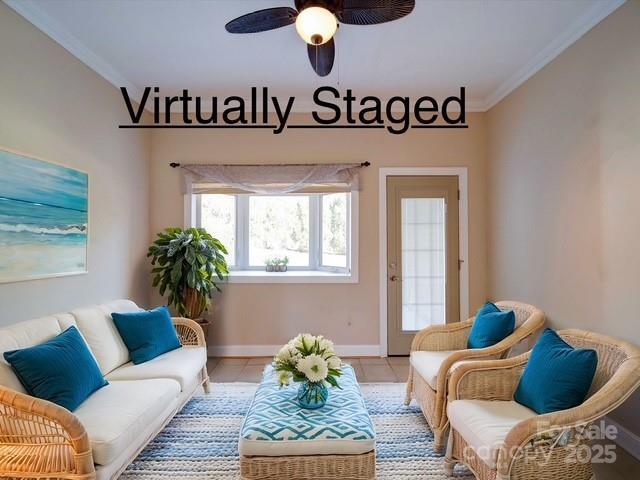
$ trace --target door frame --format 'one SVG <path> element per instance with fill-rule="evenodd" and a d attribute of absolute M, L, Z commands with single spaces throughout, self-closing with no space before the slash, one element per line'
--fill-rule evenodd
<path fill-rule="evenodd" d="M 467 167 L 393 167 L 391 168 L 379 168 L 379 280 L 380 356 L 386 357 L 388 352 L 387 303 L 387 235 L 387 176 L 457 176 L 460 195 L 459 204 L 459 254 L 462 261 L 460 272 L 460 320 L 467 320 L 469 311 L 469 273 L 468 250 L 468 171 Z"/>

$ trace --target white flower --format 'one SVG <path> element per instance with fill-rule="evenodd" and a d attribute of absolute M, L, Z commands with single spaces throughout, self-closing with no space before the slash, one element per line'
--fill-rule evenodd
<path fill-rule="evenodd" d="M 326 361 L 321 356 L 314 354 L 299 359 L 296 368 L 303 373 L 310 382 L 319 382 L 324 380 L 328 374 L 328 366 Z"/>
<path fill-rule="evenodd" d="M 294 364 L 298 362 L 297 361 L 302 355 L 295 347 L 289 346 L 289 351 L 292 363 Z"/>
<path fill-rule="evenodd" d="M 276 356 L 276 361 L 287 363 L 292 357 L 290 348 L 287 345 L 280 349 Z"/>
<path fill-rule="evenodd" d="M 285 371 L 282 371 L 278 372 L 278 383 L 282 386 L 286 386 L 290 384 L 292 380 L 293 376 L 291 372 Z"/>
<path fill-rule="evenodd" d="M 333 342 L 325 338 L 320 338 L 319 343 L 320 351 L 324 351 L 325 353 L 330 352 L 333 354 L 334 345 Z"/>
<path fill-rule="evenodd" d="M 308 349 L 312 347 L 315 343 L 316 337 L 310 334 L 306 333 L 297 336 L 293 341 L 294 347 L 297 349 Z"/>
<path fill-rule="evenodd" d="M 342 364 L 342 362 L 340 358 L 334 355 L 327 360 L 328 367 L 331 369 L 340 369 Z"/>

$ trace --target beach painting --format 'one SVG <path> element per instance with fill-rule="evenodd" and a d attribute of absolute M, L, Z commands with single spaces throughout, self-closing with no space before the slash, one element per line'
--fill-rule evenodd
<path fill-rule="evenodd" d="M 0 283 L 12 282 L 40 278 L 87 273 L 88 214 L 88 175 L 80 171 L 8 151 L 0 149 Z"/>

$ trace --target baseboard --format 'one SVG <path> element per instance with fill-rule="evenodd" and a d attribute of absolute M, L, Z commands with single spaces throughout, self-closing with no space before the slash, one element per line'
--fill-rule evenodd
<path fill-rule="evenodd" d="M 603 420 L 608 427 L 610 425 L 616 428 L 618 433 L 614 442 L 640 461 L 640 437 L 610 418 L 606 416 Z"/>
<path fill-rule="evenodd" d="M 283 345 L 212 345 L 208 347 L 208 356 L 223 357 L 267 357 L 274 356 Z M 350 357 L 380 357 L 380 349 L 379 345 L 335 345 L 336 352 L 339 356 Z"/>

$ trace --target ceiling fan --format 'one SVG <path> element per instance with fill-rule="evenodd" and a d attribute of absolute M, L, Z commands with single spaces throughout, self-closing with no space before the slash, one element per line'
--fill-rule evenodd
<path fill-rule="evenodd" d="M 318 75 L 325 76 L 329 74 L 334 63 L 335 47 L 333 37 L 338 27 L 338 22 L 353 25 L 370 25 L 388 22 L 401 18 L 411 13 L 415 5 L 415 0 L 294 0 L 296 8 L 278 7 L 259 10 L 239 17 L 227 23 L 225 27 L 228 32 L 240 34 L 261 32 L 295 24 L 298 33 L 307 44 L 309 59 L 313 68 Z"/>

